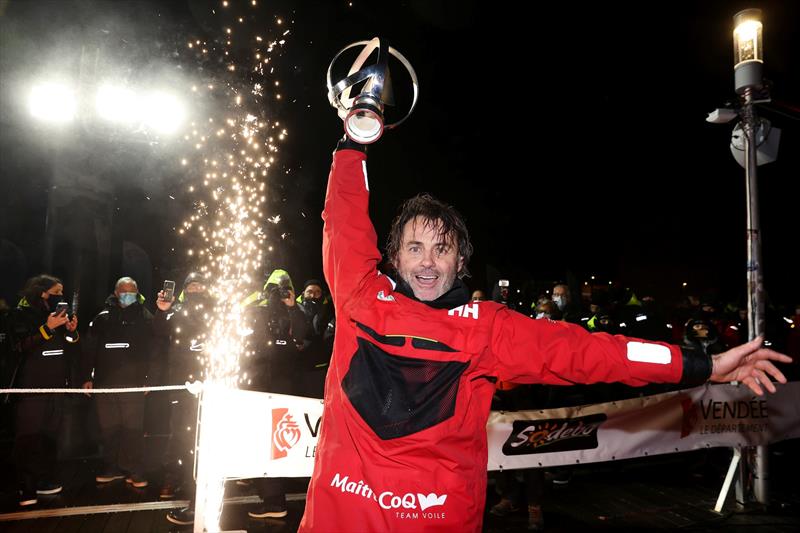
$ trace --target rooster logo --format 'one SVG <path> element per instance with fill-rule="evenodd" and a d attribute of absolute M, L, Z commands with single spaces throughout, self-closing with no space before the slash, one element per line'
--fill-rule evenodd
<path fill-rule="evenodd" d="M 427 509 L 431 507 L 444 505 L 447 497 L 447 495 L 438 496 L 434 493 L 431 493 L 426 496 L 426 495 L 417 492 L 417 495 L 421 511 L 425 511 Z"/>
<path fill-rule="evenodd" d="M 287 456 L 288 450 L 298 443 L 301 435 L 299 426 L 293 419 L 286 408 L 272 409 L 273 426 L 272 437 L 272 459 L 279 459 Z"/>

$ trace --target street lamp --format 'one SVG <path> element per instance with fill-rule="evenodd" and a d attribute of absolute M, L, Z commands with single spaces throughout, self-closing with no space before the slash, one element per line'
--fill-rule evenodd
<path fill-rule="evenodd" d="M 731 146 L 733 155 L 745 169 L 747 217 L 746 221 L 748 338 L 752 340 L 765 332 L 763 278 L 762 273 L 760 228 L 758 207 L 757 172 L 759 153 L 762 157 L 761 165 L 775 160 L 780 131 L 756 117 L 754 104 L 770 101 L 767 84 L 763 81 L 763 65 L 764 59 L 762 14 L 760 9 L 746 9 L 734 15 L 733 43 L 734 53 L 734 87 L 739 100 L 736 109 L 718 109 L 708 115 L 707 122 L 725 123 L 739 116 L 740 122 L 734 129 Z M 734 456 L 714 510 L 720 511 L 738 463 L 738 478 L 736 484 L 736 500 L 742 504 L 756 501 L 762 504 L 768 503 L 768 455 L 766 445 L 734 450 Z"/>
<path fill-rule="evenodd" d="M 741 94 L 748 88 L 758 87 L 762 86 L 763 48 L 762 42 L 763 26 L 761 20 L 761 9 L 748 9 L 737 13 L 734 17 L 733 41 L 735 64 L 734 68 L 735 74 L 735 87 L 737 94 Z"/>

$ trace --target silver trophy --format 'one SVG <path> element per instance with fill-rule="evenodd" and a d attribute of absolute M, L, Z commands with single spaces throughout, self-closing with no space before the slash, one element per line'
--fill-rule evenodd
<path fill-rule="evenodd" d="M 333 59 L 327 71 L 328 98 L 332 106 L 336 108 L 344 123 L 345 132 L 350 139 L 361 144 L 369 144 L 378 140 L 384 131 L 394 128 L 406 120 L 413 110 L 417 102 L 419 91 L 419 85 L 415 71 L 406 58 L 398 51 L 376 37 L 369 41 L 358 41 L 343 48 Z M 410 75 L 413 86 L 413 101 L 407 114 L 400 120 L 392 124 L 384 124 L 384 106 L 394 104 L 390 72 L 388 66 L 389 55 L 396 57 L 403 65 Z M 358 46 L 364 47 L 352 65 L 346 78 L 334 84 L 331 78 L 331 73 L 334 65 L 342 54 L 348 50 Z M 362 66 L 377 48 L 377 62 L 368 66 Z M 351 98 L 351 89 L 356 85 L 365 81 L 361 92 Z"/>

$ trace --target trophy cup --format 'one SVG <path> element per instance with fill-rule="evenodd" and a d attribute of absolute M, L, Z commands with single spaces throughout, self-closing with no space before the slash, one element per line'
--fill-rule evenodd
<path fill-rule="evenodd" d="M 369 41 L 359 41 L 351 44 L 340 50 L 333 59 L 327 71 L 328 98 L 331 105 L 338 110 L 338 114 L 343 121 L 346 134 L 352 140 L 361 144 L 371 144 L 380 138 L 384 130 L 392 129 L 406 120 L 413 110 L 418 99 L 419 87 L 415 71 L 406 58 L 398 51 L 376 37 Z M 391 124 L 384 124 L 384 106 L 394 105 L 394 101 L 388 62 L 389 54 L 398 59 L 409 73 L 413 86 L 413 101 L 407 114 L 400 120 Z M 358 46 L 364 46 L 349 70 L 347 77 L 334 84 L 331 78 L 333 66 L 344 52 Z M 364 67 L 364 64 L 377 48 L 377 63 Z M 360 93 L 351 97 L 353 86 L 365 81 Z"/>

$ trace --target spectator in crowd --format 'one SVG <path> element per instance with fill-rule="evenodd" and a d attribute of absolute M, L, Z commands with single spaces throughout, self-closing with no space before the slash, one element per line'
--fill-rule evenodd
<path fill-rule="evenodd" d="M 277 268 L 268 277 L 262 289 L 251 294 L 244 302 L 248 307 L 246 317 L 253 330 L 250 344 L 255 354 L 243 364 L 243 369 L 249 377 L 247 385 L 251 390 L 281 394 L 296 394 L 297 371 L 300 349 L 306 336 L 306 317 L 297 302 L 293 284 L 287 271 Z M 288 515 L 285 494 L 285 478 L 260 478 L 253 481 L 262 502 L 258 508 L 247 513 L 252 518 L 282 518 Z M 188 525 L 194 522 L 194 502 L 190 502 L 190 506 L 167 513 L 167 520 L 178 525 Z"/>
<path fill-rule="evenodd" d="M 471 297 L 471 301 L 476 302 L 484 301 L 487 299 L 486 296 L 485 292 L 482 290 L 478 289 L 474 291 L 473 290 Z"/>
<path fill-rule="evenodd" d="M 214 301 L 208 293 L 207 282 L 203 275 L 193 271 L 185 278 L 182 290 L 177 299 L 167 300 L 162 290 L 157 301 L 158 312 L 156 318 L 155 325 L 160 334 L 169 340 L 167 349 L 168 369 L 167 384 L 178 385 L 204 379 L 203 353 L 208 322 L 203 315 L 213 311 Z M 164 457 L 164 480 L 160 492 L 160 499 L 171 499 L 179 490 L 193 499 L 195 489 L 192 470 L 194 462 L 194 450 L 198 402 L 197 396 L 183 391 L 172 391 L 170 401 L 170 434 Z"/>
<path fill-rule="evenodd" d="M 13 388 L 62 388 L 67 386 L 70 364 L 69 359 L 75 357 L 78 347 L 77 316 L 70 314 L 65 306 L 62 281 L 54 276 L 43 274 L 29 279 L 21 292 L 21 299 L 11 314 L 9 327 L 12 343 L 19 358 L 12 381 Z M 57 438 L 62 415 L 62 398 L 55 394 L 24 394 L 15 399 L 15 435 L 12 454 L 20 490 L 19 505 L 28 506 L 38 503 L 38 495 L 49 495 L 61 492 L 62 486 L 57 480 Z"/>
<path fill-rule="evenodd" d="M 720 340 L 715 326 L 712 321 L 706 318 L 694 318 L 688 320 L 684 327 L 684 342 L 683 347 L 695 350 L 704 356 L 712 356 L 724 352 L 727 348 Z"/>
<path fill-rule="evenodd" d="M 556 304 L 552 300 L 546 299 L 541 299 L 536 305 L 534 318 L 539 319 L 561 320 L 561 314 Z"/>
<path fill-rule="evenodd" d="M 115 284 L 114 292 L 106 299 L 104 308 L 90 323 L 82 354 L 81 373 L 84 379 L 83 388 L 89 390 L 96 388 L 140 387 L 148 385 L 155 365 L 153 316 L 144 306 L 145 298 L 139 293 L 136 281 L 129 277 L 122 277 Z M 100 429 L 104 461 L 102 470 L 95 478 L 97 482 L 103 484 L 122 479 L 135 488 L 144 488 L 149 484 L 144 475 L 143 448 L 143 434 L 145 393 L 125 393 L 121 394 L 97 394 L 94 398 Z"/>
<path fill-rule="evenodd" d="M 580 309 L 571 296 L 568 285 L 564 284 L 557 284 L 553 287 L 552 294 L 552 300 L 556 305 L 561 315 L 560 320 L 576 324 L 580 322 Z"/>
<path fill-rule="evenodd" d="M 635 291 L 626 288 L 625 303 L 618 311 L 618 317 L 616 321 L 622 334 L 652 341 L 668 341 L 671 337 L 671 333 L 666 325 L 666 320 L 656 305 L 654 299 L 650 296 L 639 298 Z"/>
<path fill-rule="evenodd" d="M 508 279 L 502 279 L 493 287 L 492 294 L 492 301 L 500 304 L 512 309 L 516 309 L 515 303 L 512 299 L 510 283 Z"/>
<path fill-rule="evenodd" d="M 323 283 L 315 278 L 305 282 L 303 292 L 297 299 L 298 306 L 304 313 L 306 320 L 306 335 L 301 347 L 302 353 L 300 359 L 303 363 L 297 364 L 296 371 L 302 374 L 301 379 L 302 385 L 296 393 L 308 397 L 321 398 L 324 390 L 324 383 L 332 348 L 335 329 L 335 321 L 332 303 L 329 296 L 323 290 Z"/>
<path fill-rule="evenodd" d="M 298 372 L 297 367 L 300 360 L 298 346 L 302 346 L 306 333 L 307 324 L 305 316 L 297 302 L 293 284 L 288 272 L 279 268 L 270 274 L 264 287 L 262 298 L 253 309 L 256 318 L 254 327 L 257 359 L 251 373 L 253 377 L 252 389 L 280 394 L 297 394 Z M 281 518 L 287 515 L 285 492 L 285 480 L 281 478 L 261 478 L 254 481 L 263 503 L 255 510 L 247 513 L 251 518 Z"/>

